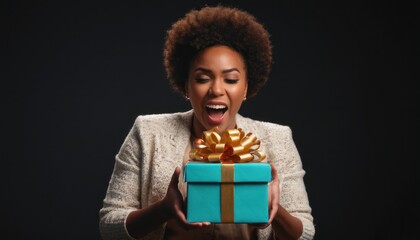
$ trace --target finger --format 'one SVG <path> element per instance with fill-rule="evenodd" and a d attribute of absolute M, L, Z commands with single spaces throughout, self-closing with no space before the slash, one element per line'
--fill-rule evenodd
<path fill-rule="evenodd" d="M 271 192 L 272 190 L 271 201 L 271 208 L 270 213 L 269 224 L 273 221 L 277 213 L 279 205 L 278 206 L 279 200 L 279 193 L 280 191 L 279 186 L 278 173 L 274 165 L 274 164 L 271 163 L 272 183 L 272 187 Z"/>
<path fill-rule="evenodd" d="M 178 220 L 183 228 L 188 230 L 189 229 L 197 228 L 210 225 L 212 223 L 208 222 L 188 222 L 183 212 L 178 210 L 177 212 Z"/>
<path fill-rule="evenodd" d="M 278 181 L 278 173 L 273 163 L 270 163 L 271 167 L 272 182 L 273 181 Z"/>
<path fill-rule="evenodd" d="M 273 163 L 269 164 L 271 165 L 272 180 L 271 184 L 273 196 L 272 197 L 272 204 L 277 204 L 279 200 L 280 189 L 280 185 L 279 180 L 278 173 Z"/>
<path fill-rule="evenodd" d="M 259 229 L 263 229 L 267 228 L 270 224 L 271 223 L 263 223 L 259 224 L 249 224 Z"/>
<path fill-rule="evenodd" d="M 273 205 L 270 212 L 270 217 L 268 223 L 268 224 L 272 224 L 271 223 L 274 219 L 277 213 L 278 209 L 278 204 L 276 203 L 277 204 L 273 204 Z"/>
<path fill-rule="evenodd" d="M 196 226 L 206 225 L 210 225 L 210 222 L 196 222 L 192 223 L 188 222 L 186 217 L 185 216 L 184 212 L 178 209 L 177 212 L 178 219 L 185 225 Z"/>
<path fill-rule="evenodd" d="M 169 185 L 173 187 L 177 187 L 178 185 L 179 180 L 179 176 L 181 171 L 179 167 L 176 167 L 173 174 Z"/>
<path fill-rule="evenodd" d="M 271 224 L 264 224 L 266 225 L 262 225 L 258 228 L 260 229 L 264 229 L 266 228 Z"/>

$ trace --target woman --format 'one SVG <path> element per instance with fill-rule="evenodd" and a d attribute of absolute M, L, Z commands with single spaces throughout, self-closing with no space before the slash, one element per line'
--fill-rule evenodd
<path fill-rule="evenodd" d="M 116 162 L 100 216 L 100 229 L 104 239 L 131 239 L 136 238 L 159 239 L 312 239 L 314 232 L 313 220 L 303 180 L 304 171 L 289 128 L 285 126 L 254 120 L 240 116 L 238 112 L 243 101 L 248 97 L 254 96 L 266 81 L 271 67 L 271 45 L 267 31 L 249 14 L 238 9 L 219 6 L 204 8 L 192 11 L 173 24 L 167 35 L 164 52 L 164 64 L 172 86 L 190 101 L 193 109 L 184 113 L 180 113 L 139 116 L 116 157 Z M 273 181 L 270 185 L 270 216 L 269 223 L 265 225 L 188 223 L 183 212 L 184 203 L 182 194 L 183 186 L 178 186 L 182 168 L 189 159 L 188 154 L 193 139 L 201 136 L 202 132 L 217 127 L 221 131 L 237 127 L 253 133 L 262 141 L 262 149 L 267 155 L 268 162 L 272 164 Z"/>

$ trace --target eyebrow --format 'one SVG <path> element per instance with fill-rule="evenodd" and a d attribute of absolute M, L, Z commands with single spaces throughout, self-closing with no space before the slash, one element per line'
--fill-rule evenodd
<path fill-rule="evenodd" d="M 200 67 L 199 67 L 195 69 L 194 72 L 199 71 L 208 72 L 206 73 L 210 73 L 213 72 L 209 69 L 204 68 Z M 240 73 L 239 69 L 235 68 L 229 68 L 231 69 L 226 69 L 221 72 L 224 73 L 229 73 L 235 71 L 239 72 Z"/>

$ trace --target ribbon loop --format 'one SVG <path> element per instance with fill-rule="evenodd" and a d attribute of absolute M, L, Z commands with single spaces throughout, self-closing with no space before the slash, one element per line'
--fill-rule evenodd
<path fill-rule="evenodd" d="M 216 127 L 208 131 L 204 131 L 201 138 L 196 139 L 193 144 L 193 148 L 191 150 L 189 155 L 192 160 L 197 161 L 217 162 L 226 163 L 244 163 L 254 161 L 260 162 L 265 159 L 266 154 L 258 150 L 260 147 L 261 141 L 252 133 L 245 134 L 245 132 L 240 128 L 227 130 L 220 136 Z"/>

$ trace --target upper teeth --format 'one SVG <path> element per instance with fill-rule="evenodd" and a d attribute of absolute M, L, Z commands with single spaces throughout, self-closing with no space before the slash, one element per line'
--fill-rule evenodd
<path fill-rule="evenodd" d="M 206 105 L 206 107 L 214 109 L 222 109 L 226 108 L 226 106 L 222 105 Z"/>

